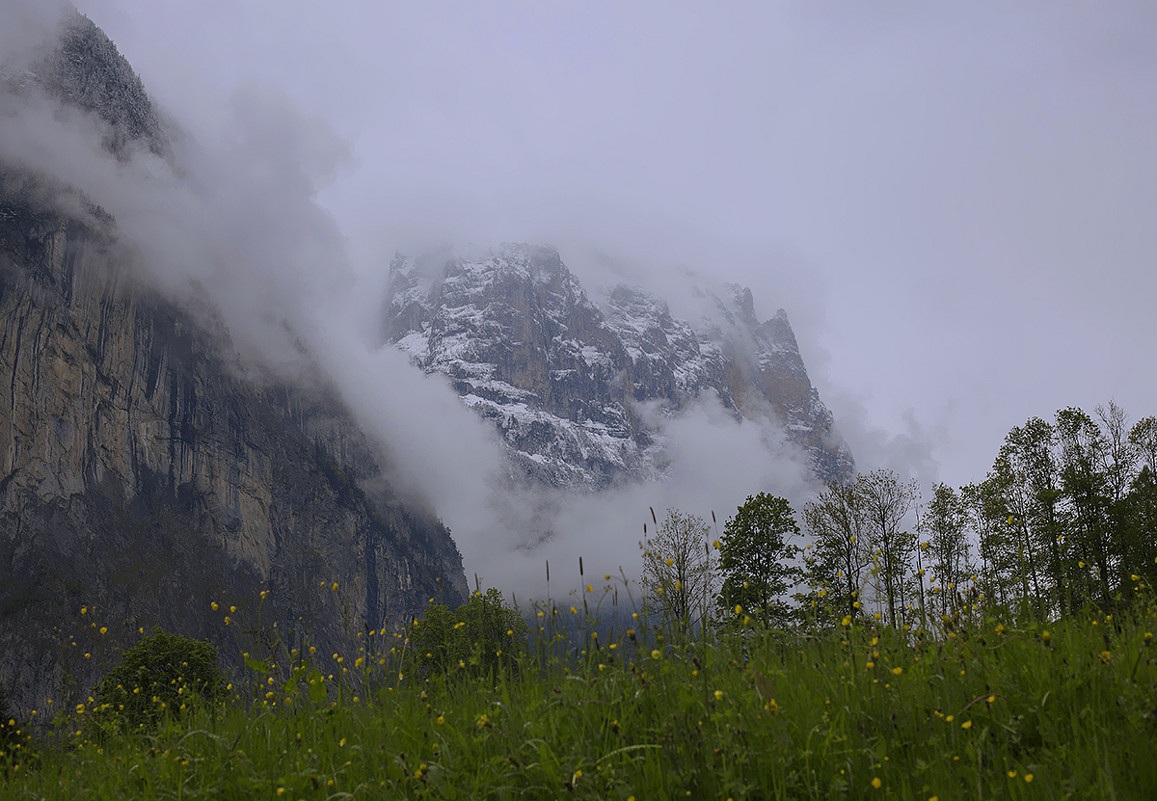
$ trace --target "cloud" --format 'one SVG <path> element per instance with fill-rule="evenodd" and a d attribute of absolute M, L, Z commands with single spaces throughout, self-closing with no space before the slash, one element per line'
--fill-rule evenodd
<path fill-rule="evenodd" d="M 351 270 L 343 237 L 331 213 L 317 203 L 318 192 L 347 164 L 348 151 L 321 120 L 298 112 L 284 94 L 245 84 L 230 96 L 222 113 L 200 120 L 178 117 L 171 158 L 160 158 L 141 146 L 120 160 L 101 148 L 105 123 L 33 91 L 0 96 L 0 111 L 6 122 L 0 141 L 0 161 L 54 176 L 111 214 L 142 278 L 180 302 L 203 292 L 219 312 L 242 358 L 294 376 L 303 348 L 333 382 L 365 430 L 391 454 L 391 480 L 405 493 L 422 497 L 453 528 L 470 570 L 491 583 L 526 593 L 539 589 L 533 578 L 544 560 L 573 561 L 585 554 L 593 570 L 636 572 L 638 529 L 649 508 L 675 507 L 707 516 L 716 508 L 722 520 L 749 493 L 766 489 L 798 494 L 805 485 L 803 462 L 776 431 L 735 420 L 717 404 L 704 401 L 676 419 L 652 419 L 667 440 L 671 479 L 592 495 L 512 488 L 504 477 L 503 451 L 494 431 L 463 406 L 444 378 L 423 376 L 399 351 L 378 349 L 368 335 L 380 310 L 380 295 L 363 291 L 371 281 Z M 655 255 L 674 256 L 670 247 L 645 254 L 651 267 L 663 270 Z M 545 545 L 527 547 L 547 533 Z"/>
<path fill-rule="evenodd" d="M 551 563 L 551 595 L 562 596 L 579 585 L 579 557 L 589 576 L 625 575 L 634 582 L 641 568 L 640 544 L 652 507 L 660 518 L 669 507 L 710 520 L 713 512 L 720 528 L 747 496 L 763 491 L 790 498 L 798 511 L 814 486 L 798 450 L 785 443 L 779 430 L 747 421 L 738 421 L 714 399 L 702 398 L 677 418 L 649 421 L 658 426 L 672 464 L 666 480 L 627 485 L 595 493 L 562 492 L 546 488 L 518 490 L 502 496 L 495 504 L 476 508 L 476 534 L 461 540 L 468 571 L 476 572 L 484 584 L 517 591 L 522 598 L 544 598 L 547 591 L 545 563 Z"/>
<path fill-rule="evenodd" d="M 218 310 L 241 356 L 292 376 L 302 367 L 302 347 L 334 383 L 362 426 L 390 455 L 390 478 L 400 490 L 429 504 L 453 530 L 470 571 L 490 583 L 526 595 L 543 592 L 544 561 L 576 564 L 580 555 L 594 572 L 635 575 L 640 565 L 637 544 L 650 509 L 674 508 L 724 521 L 748 494 L 767 490 L 802 503 L 810 487 L 805 459 L 775 428 L 735 419 L 716 402 L 705 399 L 671 420 L 641 409 L 665 440 L 670 467 L 668 479 L 591 494 L 513 487 L 506 478 L 502 447 L 493 429 L 464 407 L 443 377 L 422 375 L 401 353 L 374 345 L 381 298 L 381 277 L 352 267 L 337 220 L 317 199 L 350 165 L 349 151 L 324 121 L 300 111 L 282 92 L 246 83 L 235 88 L 216 113 L 190 119 L 175 107 L 172 158 L 160 158 L 141 147 L 120 161 L 100 148 L 105 126 L 95 117 L 65 108 L 36 92 L 0 99 L 7 123 L 0 145 L 0 158 L 56 176 L 111 213 L 144 278 L 179 301 L 202 291 Z M 722 268 L 761 262 L 760 255 L 739 245 L 654 223 L 630 232 L 604 214 L 576 209 L 569 225 L 545 221 L 540 228 L 573 252 L 586 279 L 640 283 L 673 301 L 676 316 L 698 317 L 707 310 L 693 291 L 697 285 L 717 290 Z M 426 209 L 430 237 L 459 233 L 450 209 Z M 480 237 L 493 228 L 485 222 L 474 231 Z"/>
<path fill-rule="evenodd" d="M 55 33 L 55 27 L 71 5 L 65 0 L 44 0 L 40 2 L 27 2 L 23 0 L 6 0 L 4 8 L 0 9 L 0 59 L 0 76 L 20 74 L 42 52 Z"/>
<path fill-rule="evenodd" d="M 62 123 L 52 107 L 3 117 L 0 147 L 53 166 L 116 210 L 163 283 L 195 279 L 218 297 L 245 351 L 292 364 L 281 321 L 289 318 L 341 378 L 370 427 L 378 395 L 404 410 L 408 392 L 437 394 L 438 386 L 352 344 L 354 322 L 368 330 L 390 255 L 460 242 L 554 242 L 587 285 L 620 276 L 598 253 L 632 265 L 627 280 L 670 295 L 678 313 L 687 293 L 669 291 L 694 273 L 752 286 L 760 318 L 786 307 L 810 373 L 861 464 L 960 482 L 981 478 L 1007 428 L 1071 403 L 1090 407 L 1113 396 L 1140 416 L 1153 396 L 1153 380 L 1128 354 L 1157 335 L 1148 305 L 1157 292 L 1152 215 L 1157 177 L 1153 92 L 1157 58 L 1147 39 L 1157 7 L 1141 0 L 1108 4 L 1038 4 L 994 11 L 972 4 L 919 7 L 884 3 L 858 9 L 742 2 L 706 6 L 678 3 L 351 4 L 332 9 L 293 0 L 268 8 L 256 4 L 81 0 L 189 134 L 178 142 L 185 174 L 144 157 L 120 166 L 101 160 L 81 119 Z M 0 54 L 27 42 L 46 5 L 29 1 L 0 8 Z M 500 533 L 478 540 L 477 556 L 501 566 Z M 462 538 L 473 525 L 466 503 L 447 518 Z M 422 453 L 424 479 L 440 489 L 436 453 Z M 471 454 L 490 451 L 481 428 L 465 438 Z M 625 495 L 623 520 L 642 514 Z M 414 428 L 394 447 L 413 448 Z M 379 371 L 391 381 L 356 383 Z M 484 481 L 463 496 L 488 492 Z"/>

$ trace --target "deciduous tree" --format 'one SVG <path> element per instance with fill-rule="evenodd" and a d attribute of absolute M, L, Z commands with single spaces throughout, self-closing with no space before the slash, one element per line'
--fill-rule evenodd
<path fill-rule="evenodd" d="M 801 534 L 788 500 L 762 492 L 747 498 L 725 525 L 720 547 L 719 568 L 723 581 L 719 596 L 719 607 L 725 611 L 738 605 L 765 625 L 781 624 L 788 618 L 789 608 L 784 597 L 801 576 L 796 561 L 800 550 L 793 540 Z"/>
<path fill-rule="evenodd" d="M 831 482 L 816 499 L 806 505 L 803 512 L 805 530 L 811 541 L 804 553 L 805 580 L 812 590 L 812 603 L 819 617 L 838 620 L 844 616 L 856 617 L 864 585 L 864 573 L 870 560 L 867 540 L 864 534 L 864 512 L 853 483 Z"/>
<path fill-rule="evenodd" d="M 644 541 L 644 564 L 642 582 L 647 594 L 647 604 L 650 611 L 660 613 L 668 623 L 685 627 L 706 622 L 709 613 L 710 599 L 714 594 L 711 586 L 714 580 L 714 566 L 710 551 L 710 527 L 703 518 L 674 509 L 668 509 L 663 522 L 654 533 Z"/>

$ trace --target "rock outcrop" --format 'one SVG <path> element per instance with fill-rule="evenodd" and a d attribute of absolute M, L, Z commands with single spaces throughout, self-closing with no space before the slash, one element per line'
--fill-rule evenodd
<path fill-rule="evenodd" d="M 128 644 L 153 625 L 214 641 L 231 655 L 256 645 L 246 639 L 276 633 L 290 645 L 306 637 L 320 646 L 336 644 L 354 629 L 404 625 L 435 595 L 453 603 L 467 592 L 460 556 L 447 530 L 430 513 L 396 499 L 383 475 L 381 456 L 315 369 L 289 380 L 238 361 L 226 330 L 207 302 L 181 307 L 140 280 L 119 240 L 115 220 L 52 178 L 0 162 L 0 684 L 15 707 L 25 709 L 67 685 L 83 693 L 98 675 L 100 659 L 83 659 L 84 640 L 97 620 L 111 643 Z M 103 144 L 120 159 L 139 146 L 164 153 L 167 142 L 132 71 L 96 26 L 82 18 L 69 21 L 59 49 L 39 66 L 41 89 L 63 102 L 101 115 L 115 133 Z M 223 618 L 234 604 L 230 628 Z"/>
<path fill-rule="evenodd" d="M 636 287 L 615 286 L 599 306 L 593 302 L 553 248 L 516 244 L 472 253 L 442 252 L 394 260 L 384 313 L 382 340 L 406 352 L 425 372 L 446 374 L 465 403 L 494 424 L 503 437 L 518 477 L 552 486 L 600 489 L 620 481 L 660 477 L 666 468 L 662 437 L 652 420 L 678 414 L 705 394 L 717 398 L 733 415 L 772 426 L 805 452 L 815 477 L 824 480 L 845 477 L 854 471 L 851 453 L 833 430 L 833 419 L 809 379 L 787 316 L 782 310 L 763 323 L 756 318 L 750 291 L 733 287 L 722 297 L 702 292 L 706 314 L 696 321 L 677 320 L 662 300 Z"/>

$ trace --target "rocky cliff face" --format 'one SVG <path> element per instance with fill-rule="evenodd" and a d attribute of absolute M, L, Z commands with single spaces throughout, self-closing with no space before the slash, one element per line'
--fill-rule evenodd
<path fill-rule="evenodd" d="M 805 451 L 816 476 L 824 480 L 850 475 L 854 467 L 849 450 L 832 431 L 833 420 L 809 379 L 785 313 L 781 310 L 767 322 L 756 320 L 750 291 L 732 288 L 730 297 L 704 296 L 709 313 L 695 322 L 674 319 L 664 301 L 635 287 L 615 286 L 599 306 L 593 302 L 553 248 L 507 244 L 492 250 L 470 253 L 444 252 L 394 260 L 384 313 L 383 340 L 407 352 L 424 371 L 446 374 L 465 403 L 495 424 L 505 441 L 519 477 L 555 486 L 600 489 L 618 481 L 661 477 L 665 468 L 663 444 L 654 417 L 676 415 L 701 396 L 712 395 L 736 416 L 774 426 Z"/>
<path fill-rule="evenodd" d="M 342 639 L 346 625 L 371 628 L 404 623 L 435 595 L 452 602 L 467 593 L 460 556 L 446 529 L 424 510 L 405 506 L 389 491 L 377 452 L 315 370 L 291 383 L 236 361 L 228 334 L 206 304 L 195 311 L 178 306 L 138 281 L 118 240 L 115 221 L 47 176 L 30 174 L 16 165 L 0 163 L 0 681 L 16 706 L 25 708 L 59 689 L 66 676 L 83 692 L 97 671 L 70 645 L 97 613 L 113 642 L 128 643 L 153 625 L 215 641 L 231 652 L 248 646 L 235 633 L 261 616 L 267 629 L 277 625 L 287 642 L 307 635 L 321 646 Z M 164 149 L 154 116 L 135 92 L 130 70 L 91 23 L 72 21 L 55 56 L 72 67 L 42 67 L 44 87 L 67 104 L 88 97 L 117 134 L 104 144 L 119 156 L 129 144 Z M 209 607 L 214 602 L 238 606 L 232 630 Z M 76 45 L 74 34 L 96 41 L 96 50 Z"/>

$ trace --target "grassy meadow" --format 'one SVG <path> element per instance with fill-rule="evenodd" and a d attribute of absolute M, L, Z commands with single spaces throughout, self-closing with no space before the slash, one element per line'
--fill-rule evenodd
<path fill-rule="evenodd" d="M 146 725 L 118 731 L 116 705 L 90 696 L 64 710 L 40 710 L 0 727 L 0 797 L 15 799 L 237 798 L 300 799 L 408 798 L 775 799 L 884 798 L 921 799 L 1157 799 L 1157 650 L 1151 647 L 1157 609 L 1143 601 L 1112 613 L 1087 611 L 1051 623 L 1016 624 L 995 619 L 943 621 L 924 634 L 877 626 L 870 619 L 811 634 L 763 630 L 743 614 L 709 629 L 707 637 L 667 630 L 642 617 L 600 626 L 593 594 L 531 609 L 528 638 L 497 632 L 436 659 L 413 658 L 417 635 L 375 631 L 352 634 L 347 654 L 275 650 L 228 677 L 227 699 L 207 704 L 175 678 L 178 695 L 144 700 L 156 707 Z M 469 636 L 467 624 L 446 616 L 444 637 Z M 506 645 L 483 654 L 484 643 Z"/>

